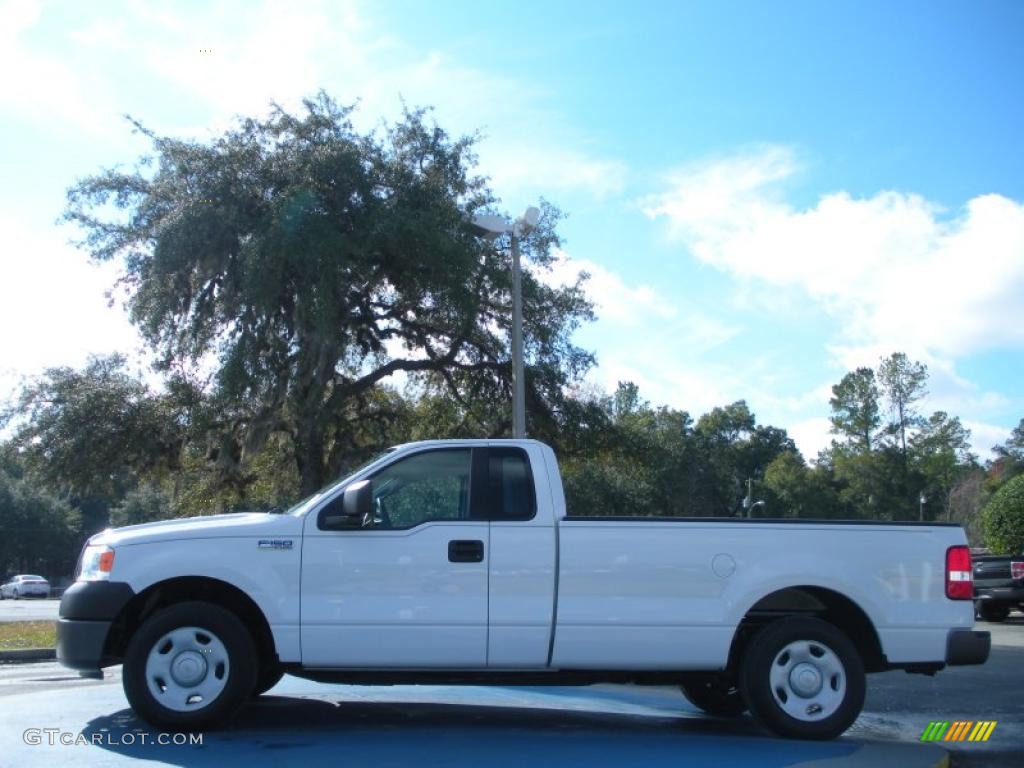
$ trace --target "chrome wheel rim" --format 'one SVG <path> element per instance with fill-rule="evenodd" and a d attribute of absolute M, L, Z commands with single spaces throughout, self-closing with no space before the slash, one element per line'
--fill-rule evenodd
<path fill-rule="evenodd" d="M 770 687 L 776 703 L 782 710 L 795 719 L 806 722 L 820 721 L 834 714 L 840 707 L 846 696 L 847 678 L 844 666 L 836 653 L 826 645 L 818 641 L 799 640 L 789 643 L 776 654 L 770 670 Z"/>
<path fill-rule="evenodd" d="M 195 627 L 181 627 L 164 634 L 152 647 L 148 655 L 145 669 L 147 686 L 154 699 L 169 709 L 180 712 L 196 711 L 210 705 L 223 691 L 227 683 L 229 671 L 229 659 L 226 647 L 216 635 L 207 629 Z"/>

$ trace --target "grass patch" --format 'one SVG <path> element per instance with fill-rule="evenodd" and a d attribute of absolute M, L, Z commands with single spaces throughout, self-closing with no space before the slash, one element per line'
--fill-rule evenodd
<path fill-rule="evenodd" d="M 30 649 L 44 649 L 55 648 L 56 622 L 52 621 L 15 621 L 0 623 L 0 651 Z"/>

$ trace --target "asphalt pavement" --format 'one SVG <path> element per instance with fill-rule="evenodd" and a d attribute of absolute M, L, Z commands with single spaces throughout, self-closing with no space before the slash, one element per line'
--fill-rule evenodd
<path fill-rule="evenodd" d="M 9 599 L 0 600 L 0 622 L 39 620 L 57 620 L 60 600 L 55 598 L 51 599 L 31 598 L 17 600 Z"/>
<path fill-rule="evenodd" d="M 790 766 L 906 768 L 942 765 L 946 751 L 919 738 L 931 720 L 995 720 L 998 724 L 988 742 L 943 742 L 954 768 L 982 766 L 1017 767 L 1024 765 L 1024 699 L 1019 694 L 1024 658 L 1024 617 L 1016 614 L 1007 624 L 977 624 L 993 632 L 993 652 L 987 665 L 947 669 L 932 678 L 898 672 L 870 675 L 865 713 L 841 739 L 826 743 L 797 742 L 767 737 L 746 717 L 733 721 L 710 718 L 696 711 L 675 689 L 607 685 L 582 688 L 503 688 L 424 686 L 375 687 L 323 685 L 287 676 L 271 693 L 245 708 L 229 729 L 203 734 L 203 745 L 147 743 L 159 736 L 129 710 L 120 685 L 120 667 L 109 668 L 103 681 L 85 680 L 55 663 L 0 665 L 0 767 L 126 765 L 141 758 L 161 764 L 199 766 L 244 762 L 251 765 L 370 764 L 374 766 L 452 766 L 587 765 Z"/>
<path fill-rule="evenodd" d="M 174 743 L 175 734 L 162 738 L 129 710 L 120 687 L 120 668 L 109 669 L 105 681 L 83 680 L 54 663 L 0 666 L 0 708 L 8 713 L 0 723 L 0 766 L 26 768 L 60 766 L 126 766 L 141 758 L 165 765 L 220 767 L 225 764 L 292 766 L 337 765 L 480 767 L 565 766 L 717 766 L 921 768 L 944 765 L 945 751 L 916 740 L 879 740 L 874 736 L 871 715 L 841 739 L 829 742 L 803 742 L 766 737 L 748 717 L 732 721 L 703 717 L 674 689 L 603 685 L 584 688 L 537 688 L 422 686 L 368 687 L 318 684 L 287 676 L 270 694 L 244 708 L 230 728 L 203 734 L 202 744 Z"/>
<path fill-rule="evenodd" d="M 1007 768 L 1024 766 L 1024 697 L 1021 692 L 1024 681 L 1024 616 L 1015 612 L 1008 622 L 1000 624 L 977 622 L 976 628 L 992 632 L 993 646 L 989 660 L 984 665 L 948 668 L 931 677 L 894 672 L 869 675 L 864 715 L 854 727 L 853 732 L 864 722 L 870 722 L 872 738 L 886 740 L 917 740 L 931 721 L 996 721 L 997 724 L 988 742 L 943 742 L 943 747 L 951 752 L 953 767 L 1003 766 Z"/>

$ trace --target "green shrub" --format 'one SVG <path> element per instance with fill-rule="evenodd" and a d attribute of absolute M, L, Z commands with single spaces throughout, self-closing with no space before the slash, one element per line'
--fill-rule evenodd
<path fill-rule="evenodd" d="M 1016 554 L 1024 551 L 1024 475 L 1019 475 L 1008 482 L 996 493 L 982 511 L 982 525 L 987 546 L 996 554 Z"/>

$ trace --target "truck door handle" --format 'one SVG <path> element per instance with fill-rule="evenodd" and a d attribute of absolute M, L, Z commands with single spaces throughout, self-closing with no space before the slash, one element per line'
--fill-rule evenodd
<path fill-rule="evenodd" d="M 448 546 L 448 558 L 450 562 L 473 562 L 478 563 L 483 561 L 484 557 L 484 545 L 482 540 L 450 540 Z"/>

